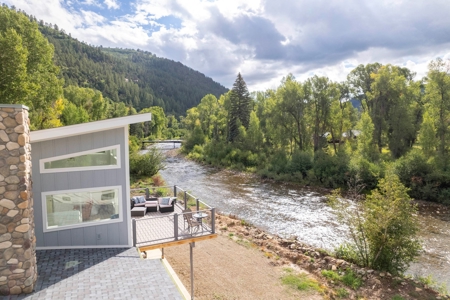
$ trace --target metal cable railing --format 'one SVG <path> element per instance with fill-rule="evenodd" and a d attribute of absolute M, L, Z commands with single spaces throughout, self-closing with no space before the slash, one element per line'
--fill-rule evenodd
<path fill-rule="evenodd" d="M 174 206 L 174 212 L 167 215 L 160 215 L 156 212 L 148 213 L 144 217 L 138 218 L 133 218 L 133 240 L 135 246 L 151 245 L 174 241 L 211 234 L 215 234 L 215 208 L 211 207 L 188 192 L 177 186 L 165 186 L 163 187 L 155 187 L 137 188 L 131 189 L 132 194 L 139 193 L 145 193 L 146 198 L 157 196 L 162 197 L 175 197 L 177 201 Z M 192 217 L 192 223 L 196 226 L 191 226 L 188 221 Z M 187 209 L 192 210 L 187 213 Z"/>

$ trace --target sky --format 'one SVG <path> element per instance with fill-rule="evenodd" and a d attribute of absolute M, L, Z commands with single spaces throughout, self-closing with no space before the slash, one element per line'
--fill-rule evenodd
<path fill-rule="evenodd" d="M 97 46 L 139 49 L 149 51 L 158 56 L 181 62 L 185 65 L 204 74 L 228 88 L 232 87 L 239 71 L 242 75 L 250 91 L 265 90 L 278 87 L 283 77 L 291 73 L 301 82 L 314 75 L 326 76 L 335 81 L 344 81 L 348 73 L 358 65 L 376 62 L 407 67 L 417 73 L 416 80 L 426 75 L 428 63 L 438 57 L 450 60 L 450 0 L 348 0 L 344 1 L 330 0 L 135 0 L 131 1 L 111 0 L 1 0 L 9 6 L 13 6 L 49 23 L 56 24 L 67 33 L 81 41 Z"/>

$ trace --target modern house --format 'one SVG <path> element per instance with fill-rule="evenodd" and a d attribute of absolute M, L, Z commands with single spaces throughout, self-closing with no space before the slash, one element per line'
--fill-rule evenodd
<path fill-rule="evenodd" d="M 128 124 L 151 121 L 151 114 L 147 113 L 56 128 L 30 132 L 30 140 L 32 147 L 32 170 L 36 244 L 37 249 L 129 247 L 133 246 L 129 202 L 130 189 L 129 185 Z"/>
<path fill-rule="evenodd" d="M 73 287 L 80 282 L 93 283 L 79 286 L 80 292 L 88 297 L 97 297 L 100 292 L 106 297 L 115 297 L 120 294 L 123 298 L 151 296 L 155 299 L 182 299 L 180 291 L 186 289 L 180 284 L 172 284 L 176 275 L 169 275 L 166 270 L 170 268 L 164 258 L 164 248 L 189 243 L 191 254 L 191 300 L 193 296 L 192 250 L 196 242 L 215 238 L 214 222 L 215 210 L 177 186 L 169 187 L 173 192 L 169 197 L 175 201 L 170 213 L 163 210 L 165 197 L 160 197 L 159 210 L 142 215 L 138 220 L 131 217 L 130 196 L 128 125 L 152 120 L 150 113 L 142 114 L 31 132 L 29 127 L 28 107 L 16 104 L 8 105 L 0 104 L 0 258 L 0 295 L 31 293 L 38 298 L 50 298 L 56 293 L 63 297 L 74 295 Z M 141 280 L 130 280 L 131 284 L 123 285 L 123 278 L 144 278 L 147 271 L 157 277 L 162 285 L 143 285 Z M 161 248 L 162 260 L 142 260 L 134 247 L 140 252 Z M 101 280 L 97 282 L 89 282 L 91 276 Z M 109 276 L 102 278 L 103 273 Z"/>

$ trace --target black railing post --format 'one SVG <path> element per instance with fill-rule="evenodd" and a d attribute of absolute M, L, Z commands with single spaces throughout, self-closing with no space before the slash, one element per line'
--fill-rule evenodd
<path fill-rule="evenodd" d="M 187 208 L 187 193 L 185 190 L 184 195 L 184 201 L 185 211 Z"/>
<path fill-rule="evenodd" d="M 211 224 L 212 234 L 216 233 L 215 232 L 215 208 L 212 208 L 211 211 Z"/>
<path fill-rule="evenodd" d="M 174 185 L 174 197 L 178 198 L 177 197 L 177 187 L 178 186 Z"/>
<path fill-rule="evenodd" d="M 132 226 L 133 242 L 133 247 L 136 247 L 137 240 L 136 227 L 136 220 L 134 219 L 132 219 Z"/>
<path fill-rule="evenodd" d="M 196 198 L 196 205 L 197 213 L 199 210 L 199 206 L 200 208 L 199 204 L 199 200 L 200 199 Z"/>
<path fill-rule="evenodd" d="M 178 240 L 178 215 L 176 212 L 174 215 L 174 236 L 175 240 Z"/>

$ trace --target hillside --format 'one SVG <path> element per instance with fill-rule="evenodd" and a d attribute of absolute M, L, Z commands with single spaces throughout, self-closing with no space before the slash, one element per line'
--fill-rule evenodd
<path fill-rule="evenodd" d="M 205 94 L 213 94 L 217 97 L 226 92 L 226 88 L 205 75 L 178 62 L 156 56 L 152 53 L 138 50 L 105 48 L 101 47 L 94 47 L 81 42 L 64 33 L 64 30 L 39 22 L 39 29 L 42 33 L 55 47 L 54 61 L 60 67 L 65 86 L 72 85 L 97 89 L 106 97 L 116 102 L 123 102 L 134 107 L 138 111 L 144 108 L 152 106 L 161 106 L 167 114 L 182 115 L 188 109 L 197 105 Z"/>

